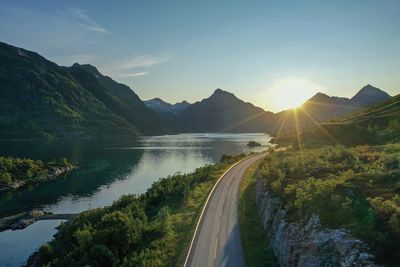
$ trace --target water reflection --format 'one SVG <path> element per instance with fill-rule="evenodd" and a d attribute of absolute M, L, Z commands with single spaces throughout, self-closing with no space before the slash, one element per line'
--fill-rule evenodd
<path fill-rule="evenodd" d="M 143 155 L 143 151 L 106 151 L 100 148 L 94 148 L 90 154 L 85 148 L 80 151 L 74 149 L 72 154 L 67 155 L 68 158 L 73 158 L 73 161 L 79 165 L 79 169 L 66 177 L 23 190 L 8 193 L 5 197 L 0 200 L 0 216 L 2 216 L 25 210 L 36 208 L 41 208 L 56 203 L 65 197 L 72 197 L 73 199 L 86 198 L 117 180 L 126 178 L 128 174 L 133 172 Z M 73 210 L 72 206 L 70 212 L 78 212 L 85 209 L 81 209 Z M 46 153 L 43 158 L 49 156 Z M 90 208 L 89 205 L 86 209 Z"/>
<path fill-rule="evenodd" d="M 56 227 L 58 227 L 63 220 L 55 220 L 53 221 L 40 221 L 30 226 L 23 230 L 19 231 L 13 231 L 9 230 L 5 231 L 0 234 L 0 266 L 20 266 L 25 263 L 28 258 L 32 253 L 34 251 L 44 243 L 50 241 L 55 233 L 57 232 Z"/>
<path fill-rule="evenodd" d="M 224 154 L 238 154 L 249 150 L 246 145 L 247 141 L 254 140 L 266 145 L 269 143 L 269 137 L 263 134 L 183 134 L 176 135 L 149 137 L 143 137 L 136 140 L 88 140 L 41 143 L 22 142 L 1 143 L 0 151 L 1 155 L 8 155 L 38 159 L 49 160 L 56 158 L 66 157 L 80 168 L 64 178 L 23 190 L 9 193 L 0 199 L 0 217 L 14 213 L 35 208 L 44 209 L 56 212 L 65 212 L 72 213 L 111 204 L 116 199 L 123 194 L 136 193 L 143 193 L 156 179 L 180 172 L 189 172 L 200 166 L 217 161 Z"/>
<path fill-rule="evenodd" d="M 179 172 L 185 173 L 193 171 L 195 168 L 218 161 L 223 154 L 234 154 L 265 149 L 265 147 L 251 149 L 246 146 L 247 142 L 254 140 L 268 147 L 270 139 L 269 135 L 259 134 L 184 134 L 167 136 L 145 137 L 134 140 L 89 140 L 42 143 L 22 142 L 0 143 L 0 155 L 6 155 L 46 160 L 66 157 L 80 168 L 66 177 L 30 188 L 9 193 L 0 198 L 0 217 L 25 210 L 38 209 L 43 209 L 58 213 L 73 213 L 110 204 L 124 194 L 141 193 L 150 187 L 152 183 L 160 178 Z M 9 231 L 0 233 L 0 266 L 14 266 L 26 260 L 29 255 L 43 243 L 51 239 L 55 232 L 54 227 L 59 223 L 40 222 L 20 231 L 13 232 Z M 33 238 L 31 231 L 37 228 L 41 238 Z M 20 252 L 10 252 L 10 248 L 3 250 L 6 245 L 11 247 L 18 248 Z"/>

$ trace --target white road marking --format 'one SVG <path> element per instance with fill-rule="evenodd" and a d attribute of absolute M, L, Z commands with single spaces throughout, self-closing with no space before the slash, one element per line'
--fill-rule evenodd
<path fill-rule="evenodd" d="M 217 255 L 218 245 L 218 238 L 217 236 L 216 241 L 214 255 L 214 262 L 215 260 Z"/>

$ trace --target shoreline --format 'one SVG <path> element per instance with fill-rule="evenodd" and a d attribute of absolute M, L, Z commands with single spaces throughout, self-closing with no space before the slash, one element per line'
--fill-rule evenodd
<path fill-rule="evenodd" d="M 47 176 L 41 177 L 35 179 L 24 181 L 18 181 L 13 183 L 9 185 L 0 183 L 0 198 L 4 196 L 7 193 L 22 189 L 27 187 L 31 185 L 37 185 L 51 181 L 56 179 L 60 177 L 77 169 L 78 169 L 78 167 L 74 165 L 70 166 L 60 167 L 52 167 L 51 171 Z"/>

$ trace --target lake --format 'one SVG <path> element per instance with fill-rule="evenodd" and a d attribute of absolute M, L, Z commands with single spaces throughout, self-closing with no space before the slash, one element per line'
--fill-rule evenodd
<path fill-rule="evenodd" d="M 41 209 L 58 213 L 76 213 L 90 209 L 109 205 L 123 194 L 143 193 L 152 183 L 160 178 L 180 172 L 185 173 L 190 172 L 199 167 L 218 161 L 223 154 L 237 154 L 263 150 L 270 146 L 271 139 L 267 134 L 186 134 L 146 137 L 141 137 L 134 140 L 84 140 L 45 142 L 20 142 L 0 143 L 0 155 L 23 157 L 46 160 L 65 157 L 70 161 L 78 165 L 79 169 L 62 178 L 30 188 L 8 193 L 0 198 L 0 217 L 32 209 Z M 43 243 L 51 240 L 56 230 L 61 221 L 40 221 L 23 230 L 13 231 L 5 231 L 0 233 L 0 266 L 19 266 Z M 246 144 L 250 141 L 260 142 L 264 147 L 249 148 Z"/>

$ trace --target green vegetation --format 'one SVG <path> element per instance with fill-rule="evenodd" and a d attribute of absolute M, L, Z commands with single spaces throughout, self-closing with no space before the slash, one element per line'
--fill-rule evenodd
<path fill-rule="evenodd" d="M 61 67 L 35 53 L 0 42 L 0 139 L 23 139 L 56 138 L 101 137 L 129 136 L 130 137 L 141 134 L 159 134 L 167 132 L 167 126 L 163 119 L 147 108 L 135 93 L 127 86 L 116 82 L 98 72 L 94 66 L 74 64 L 70 67 Z"/>
<path fill-rule="evenodd" d="M 256 197 L 255 187 L 257 166 L 258 168 L 260 161 L 255 163 L 247 170 L 241 183 L 240 190 L 239 215 L 239 225 L 242 243 L 244 251 L 247 266 L 256 267 L 273 266 L 277 266 L 272 249 L 267 246 L 268 242 L 267 241 L 266 235 L 261 225 L 261 220 L 258 214 L 255 195 Z"/>
<path fill-rule="evenodd" d="M 249 141 L 247 145 L 247 146 L 252 147 L 256 147 L 261 146 L 261 144 L 255 141 Z"/>
<path fill-rule="evenodd" d="M 327 145 L 340 144 L 348 146 L 361 145 L 369 144 L 370 145 L 378 145 L 397 142 L 400 142 L 400 94 L 387 101 L 362 112 L 350 115 L 345 118 L 331 122 L 322 124 L 304 131 L 299 136 L 292 134 L 285 136 L 281 136 L 274 141 L 283 144 L 291 144 L 295 147 L 298 147 L 299 142 L 305 146 L 314 146 L 314 147 Z"/>
<path fill-rule="evenodd" d="M 306 131 L 300 135 L 300 139 L 303 145 L 316 147 L 328 144 L 332 145 L 335 144 L 340 144 L 348 146 L 363 145 L 367 144 L 372 145 L 379 145 L 388 143 L 392 143 L 400 141 L 400 122 L 398 118 L 387 120 L 383 119 L 379 121 L 373 120 L 367 120 L 362 122 L 350 123 L 340 123 L 322 124 L 318 127 L 314 129 Z M 299 139 L 291 137 L 290 143 L 297 147 Z"/>
<path fill-rule="evenodd" d="M 244 155 L 234 156 L 223 156 L 218 164 L 203 167 L 190 174 L 179 174 L 156 181 L 147 192 L 141 195 L 127 195 L 114 202 L 112 206 L 88 211 L 79 215 L 71 222 L 62 225 L 55 240 L 41 247 L 36 259 L 39 266 L 140 266 L 181 266 L 183 261 L 203 204 L 213 185 L 224 171 L 235 162 L 244 157 Z"/>
<path fill-rule="evenodd" d="M 272 194 L 281 198 L 291 220 L 296 221 L 305 221 L 313 214 L 318 214 L 323 225 L 334 228 L 342 227 L 351 231 L 354 236 L 367 242 L 373 250 L 378 260 L 387 264 L 400 261 L 400 256 L 398 252 L 400 248 L 400 196 L 400 144 L 395 144 L 380 146 L 362 146 L 351 148 L 346 148 L 338 146 L 328 146 L 317 149 L 305 148 L 295 151 L 275 152 L 265 158 L 260 168 L 260 176 L 265 177 L 265 181 Z"/>
<path fill-rule="evenodd" d="M 64 158 L 60 159 L 56 161 L 51 161 L 46 163 L 40 160 L 25 159 L 9 157 L 0 157 L 0 187 L 5 185 L 9 186 L 18 187 L 19 184 L 33 183 L 48 179 L 48 178 L 56 176 L 61 172 L 72 169 L 73 165 Z"/>

